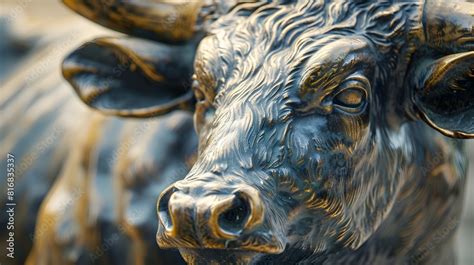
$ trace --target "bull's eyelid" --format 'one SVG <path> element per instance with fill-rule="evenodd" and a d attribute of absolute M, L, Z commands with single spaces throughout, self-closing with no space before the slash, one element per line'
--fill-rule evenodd
<path fill-rule="evenodd" d="M 210 87 L 208 87 L 209 79 L 215 80 L 214 79 L 214 75 L 211 71 L 203 69 L 202 70 L 202 66 L 200 66 L 199 69 L 196 69 L 192 77 L 193 82 L 196 81 L 199 85 L 198 89 L 199 88 L 203 93 L 210 92 L 206 90 L 210 89 Z"/>
<path fill-rule="evenodd" d="M 203 91 L 200 83 L 197 79 L 195 73 L 192 78 L 192 83 L 191 87 L 193 91 L 195 97 L 198 103 L 204 102 L 206 99 L 206 95 L 204 91 Z"/>
<path fill-rule="evenodd" d="M 371 85 L 369 80 L 363 75 L 359 73 L 355 73 L 348 76 L 343 79 L 338 86 L 334 89 L 333 94 L 334 95 L 338 94 L 344 91 L 345 90 L 352 88 L 363 90 L 366 97 L 369 95 L 371 89 Z"/>
<path fill-rule="evenodd" d="M 345 79 L 338 88 L 334 91 L 333 95 L 333 104 L 335 107 L 352 114 L 356 114 L 362 112 L 367 104 L 367 100 L 370 92 L 370 83 L 367 78 L 361 75 L 354 75 Z M 348 96 L 357 96 L 356 94 L 360 92 L 360 102 L 354 104 L 342 102 L 335 102 L 339 99 L 338 96 L 344 96 L 344 93 L 351 93 L 353 94 Z"/>
<path fill-rule="evenodd" d="M 359 73 L 354 73 L 344 78 L 338 85 L 331 85 L 320 91 L 318 102 L 309 103 L 304 106 L 299 108 L 298 111 L 303 114 L 312 114 L 316 108 L 326 113 L 331 113 L 333 109 L 337 109 L 344 112 L 344 113 L 354 115 L 362 113 L 366 108 L 371 88 L 370 81 L 363 75 Z M 348 103 L 340 102 L 336 103 L 336 97 L 345 92 L 349 93 L 360 92 L 361 102 L 353 105 Z M 353 97 L 354 95 L 348 95 Z"/>

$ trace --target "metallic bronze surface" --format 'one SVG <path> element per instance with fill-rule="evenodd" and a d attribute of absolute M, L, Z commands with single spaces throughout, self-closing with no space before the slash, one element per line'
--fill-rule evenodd
<path fill-rule="evenodd" d="M 63 61 L 63 73 L 82 102 L 99 111 L 84 118 L 73 152 L 69 153 L 54 185 L 42 205 L 36 226 L 34 247 L 28 259 L 29 264 L 173 264 L 180 261 L 176 254 L 163 249 L 177 249 L 188 264 L 451 264 L 456 261 L 452 241 L 461 212 L 467 163 L 461 138 L 474 138 L 474 3 L 448 0 L 364 1 L 349 0 L 327 1 L 178 1 L 64 0 L 66 4 L 80 14 L 102 25 L 133 36 L 95 39 L 76 49 Z M 116 237 L 111 252 L 91 258 L 119 230 L 128 237 Z M 58 202 L 70 199 L 78 186 L 83 195 L 65 210 L 57 207 Z M 147 123 L 152 124 L 141 131 L 138 144 L 126 144 L 133 130 Z M 161 191 L 156 207 L 158 217 L 150 215 L 150 206 Z M 103 115 L 153 119 L 139 120 L 107 117 Z M 156 245 L 151 244 L 157 226 Z M 194 134 L 189 113 L 194 115 Z"/>

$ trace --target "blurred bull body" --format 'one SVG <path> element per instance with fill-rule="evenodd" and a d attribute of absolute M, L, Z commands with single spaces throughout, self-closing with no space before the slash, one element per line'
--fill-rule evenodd
<path fill-rule="evenodd" d="M 0 260 L 3 264 L 184 264 L 177 251 L 159 251 L 156 246 L 155 234 L 158 224 L 155 205 L 157 196 L 166 186 L 185 176 L 192 162 L 197 142 L 192 126 L 192 115 L 184 112 L 176 112 L 166 117 L 141 121 L 108 117 L 88 109 L 79 101 L 58 71 L 65 54 L 92 36 L 106 32 L 78 17 L 64 20 L 64 24 L 52 24 L 47 21 L 33 29 L 34 34 L 26 32 L 26 36 L 39 35 L 34 47 L 18 63 L 16 71 L 2 83 L 0 95 L 0 146 L 2 161 L 0 168 L 5 173 L 7 152 L 15 156 L 14 200 L 16 204 L 14 226 L 14 259 L 5 255 L 8 233 L 2 233 L 1 244 L 2 253 Z M 2 229 L 7 228 L 8 214 L 2 210 L 0 217 Z M 1 205 L 8 203 L 6 185 L 2 184 Z M 37 28 L 54 31 L 54 34 L 43 34 L 48 38 L 42 38 L 42 32 Z M 23 39 L 10 39 L 16 43 L 23 43 Z"/>
<path fill-rule="evenodd" d="M 199 143 L 195 162 L 187 175 L 164 190 L 157 203 L 159 226 L 156 239 L 160 248 L 177 248 L 188 264 L 452 264 L 455 259 L 452 238 L 460 217 L 467 163 L 460 138 L 474 138 L 474 74 L 474 5 L 470 3 L 432 0 L 422 1 L 266 1 L 243 3 L 249 1 L 128 1 L 64 0 L 67 5 L 82 15 L 103 25 L 135 37 L 100 38 L 84 44 L 63 61 L 63 74 L 83 102 L 105 114 L 125 117 L 144 118 L 166 115 L 160 123 L 174 123 L 185 111 L 194 112 L 194 125 Z M 89 174 L 70 168 L 77 176 L 65 174 L 62 181 L 74 183 L 80 179 L 89 179 L 78 186 L 111 188 L 104 179 L 125 175 L 138 162 L 154 167 L 168 161 L 163 156 L 175 157 L 175 149 L 140 146 L 130 154 L 150 153 L 144 156 L 121 157 L 112 171 L 101 162 L 123 143 L 109 126 L 96 121 L 105 131 L 95 132 L 95 124 L 80 142 L 82 146 L 70 163 L 77 166 L 96 149 L 96 164 L 87 164 Z M 123 228 L 135 237 L 135 229 L 128 228 L 133 221 L 82 223 L 82 204 L 60 215 L 54 206 L 64 196 L 60 188 L 77 186 L 58 183 L 44 204 L 36 233 L 47 218 L 66 218 L 65 224 L 79 240 L 69 241 L 59 238 L 37 237 L 31 260 L 53 262 L 69 257 L 79 263 L 80 249 L 88 248 L 89 240 L 81 239 L 82 231 L 91 227 L 100 231 Z M 104 216 L 93 220 L 110 220 L 125 208 L 110 206 L 128 196 L 121 183 L 117 188 L 104 193 L 103 209 L 94 205 L 102 200 L 94 196 L 89 200 L 88 216 Z M 165 139 L 170 132 L 181 140 L 191 138 L 189 125 L 175 131 L 168 126 L 160 127 L 146 139 Z M 156 170 L 160 184 L 142 203 L 149 203 L 153 194 L 178 178 Z M 112 254 L 104 262 L 122 260 L 127 253 L 108 241 L 101 246 L 112 245 Z M 150 247 L 136 246 L 131 251 L 138 262 L 146 262 Z M 178 152 L 181 162 L 193 151 L 189 143 L 179 143 L 185 152 Z M 130 212 L 141 207 L 130 203 Z M 151 222 L 148 213 L 139 217 Z M 74 242 L 72 247 L 57 242 Z M 163 261 L 172 256 L 162 253 Z M 132 198 L 141 192 L 130 192 Z"/>

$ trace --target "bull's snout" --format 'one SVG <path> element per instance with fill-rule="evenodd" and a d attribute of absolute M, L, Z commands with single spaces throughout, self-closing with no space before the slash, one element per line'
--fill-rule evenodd
<path fill-rule="evenodd" d="M 217 192 L 206 195 L 198 198 L 172 187 L 163 193 L 158 203 L 158 211 L 160 220 L 166 231 L 171 236 L 177 237 L 184 232 L 188 233 L 196 229 L 196 233 L 214 239 L 232 239 L 238 237 L 245 231 L 251 230 L 254 226 L 260 224 L 263 218 L 263 208 L 257 192 L 255 189 L 248 187 L 242 188 L 229 194 Z"/>
<path fill-rule="evenodd" d="M 268 237 L 268 227 L 264 222 L 264 207 L 258 191 L 252 187 L 241 184 L 237 187 L 232 188 L 224 187 L 220 188 L 217 184 L 210 187 L 208 183 L 189 185 L 175 185 L 162 192 L 158 202 L 158 214 L 161 225 L 157 235 L 157 241 L 161 247 L 184 248 L 233 249 L 243 249 L 274 253 L 282 252 L 282 243 L 275 244 L 273 239 Z M 245 245 L 249 242 L 258 242 L 259 244 Z"/>

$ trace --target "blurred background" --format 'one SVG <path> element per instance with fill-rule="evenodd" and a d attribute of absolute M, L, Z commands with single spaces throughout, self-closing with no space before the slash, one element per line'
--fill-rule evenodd
<path fill-rule="evenodd" d="M 0 93 L 4 93 L 6 85 L 10 87 L 24 80 L 33 82 L 44 75 L 53 75 L 57 79 L 60 75 L 60 62 L 65 55 L 86 40 L 92 39 L 98 36 L 116 34 L 92 23 L 65 8 L 59 1 L 53 0 L 1 0 L 0 19 Z M 463 265 L 474 264 L 474 254 L 472 250 L 474 243 L 474 166 L 471 166 L 468 173 L 468 184 L 464 206 L 464 213 L 457 236 L 458 262 Z M 467 140 L 467 153 L 472 165 L 474 165 L 474 140 Z M 5 117 L 5 113 L 0 110 L 0 117 Z"/>

